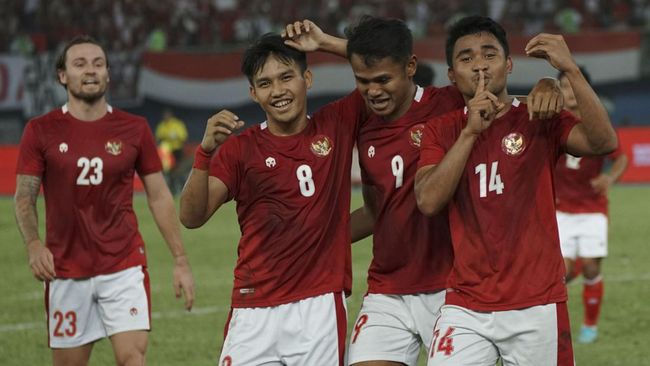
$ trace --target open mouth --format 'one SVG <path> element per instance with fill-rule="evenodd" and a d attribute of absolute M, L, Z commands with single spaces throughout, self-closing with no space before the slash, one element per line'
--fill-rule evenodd
<path fill-rule="evenodd" d="M 293 100 L 289 99 L 282 99 L 284 100 L 279 100 L 272 103 L 270 104 L 275 108 L 281 110 L 288 108 L 288 106 L 292 104 Z"/>
<path fill-rule="evenodd" d="M 99 85 L 99 82 L 96 80 L 84 80 L 82 83 L 82 85 Z"/>
<path fill-rule="evenodd" d="M 390 99 L 388 98 L 375 98 L 373 99 L 369 99 L 370 104 L 373 109 L 383 109 L 387 107 L 389 103 Z"/>

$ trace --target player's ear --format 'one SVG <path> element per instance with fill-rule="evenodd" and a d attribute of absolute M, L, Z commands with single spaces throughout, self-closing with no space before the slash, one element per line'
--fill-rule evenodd
<path fill-rule="evenodd" d="M 456 84 L 455 74 L 453 69 L 452 68 L 448 68 L 448 78 L 452 84 Z"/>
<path fill-rule="evenodd" d="M 414 55 L 411 55 L 407 62 L 406 67 L 407 76 L 411 78 L 415 75 L 417 67 L 417 56 L 413 54 Z"/>
<path fill-rule="evenodd" d="M 312 73 L 310 69 L 306 69 L 304 73 L 303 74 L 303 79 L 305 80 L 307 89 L 310 89 L 312 85 L 313 81 L 313 77 Z"/>
<path fill-rule="evenodd" d="M 513 69 L 513 62 L 511 56 L 508 56 L 506 62 L 506 70 L 508 74 L 511 74 Z"/>
<path fill-rule="evenodd" d="M 251 85 L 249 85 L 249 94 L 253 100 L 257 103 L 259 103 L 259 101 L 256 94 L 255 88 Z"/>
<path fill-rule="evenodd" d="M 60 84 L 66 86 L 67 84 L 67 79 L 65 74 L 65 70 L 61 69 L 59 69 L 57 73 L 58 80 Z"/>

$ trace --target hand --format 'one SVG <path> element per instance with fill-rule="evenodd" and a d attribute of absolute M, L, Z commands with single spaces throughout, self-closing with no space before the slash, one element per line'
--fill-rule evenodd
<path fill-rule="evenodd" d="M 227 110 L 222 110 L 208 119 L 203 139 L 201 143 L 202 149 L 206 152 L 211 152 L 224 142 L 232 133 L 236 129 L 238 129 L 244 126 L 244 122 L 240 120 L 238 116 Z"/>
<path fill-rule="evenodd" d="M 529 115 L 529 120 L 536 119 L 549 119 L 555 117 L 562 109 L 564 105 L 563 95 L 559 85 L 559 81 L 553 78 L 542 78 L 538 82 L 527 97 L 527 104 Z"/>
<path fill-rule="evenodd" d="M 478 135 L 483 131 L 488 128 L 499 112 L 505 108 L 505 105 L 493 94 L 485 89 L 485 82 L 483 70 L 479 70 L 479 79 L 475 95 L 468 103 L 469 116 L 468 117 L 468 123 L 466 127 L 466 131 L 474 135 Z"/>
<path fill-rule="evenodd" d="M 601 194 L 606 194 L 610 186 L 614 183 L 610 175 L 604 174 L 600 174 L 600 175 L 590 181 L 590 183 L 595 192 Z"/>
<path fill-rule="evenodd" d="M 184 254 L 175 258 L 175 264 L 173 274 L 173 285 L 176 298 L 181 298 L 181 290 L 185 299 L 185 309 L 190 311 L 192 308 L 195 296 L 195 287 L 193 277 L 189 263 L 189 262 Z"/>
<path fill-rule="evenodd" d="M 40 240 L 34 240 L 27 245 L 29 265 L 34 277 L 41 281 L 50 281 L 54 280 L 56 276 L 54 264 L 53 256 L 50 250 L 42 244 Z"/>
<path fill-rule="evenodd" d="M 285 44 L 298 50 L 304 52 L 308 52 L 317 51 L 323 43 L 326 37 L 326 35 L 316 24 L 309 20 L 303 20 L 288 24 L 282 32 L 281 35 L 285 40 Z"/>
<path fill-rule="evenodd" d="M 525 47 L 526 54 L 531 57 L 542 58 L 546 59 L 553 67 L 560 71 L 567 72 L 578 68 L 564 39 L 561 35 L 556 35 L 541 33 L 530 40 Z"/>

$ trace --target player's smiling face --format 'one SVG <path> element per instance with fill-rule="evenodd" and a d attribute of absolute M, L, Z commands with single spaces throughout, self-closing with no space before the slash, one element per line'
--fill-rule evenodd
<path fill-rule="evenodd" d="M 311 71 L 307 70 L 303 73 L 295 62 L 286 63 L 271 54 L 263 66 L 253 78 L 253 84 L 250 88 L 251 97 L 264 109 L 268 123 L 280 123 L 284 124 L 299 123 L 306 115 L 306 93 L 312 83 Z"/>
<path fill-rule="evenodd" d="M 479 76 L 479 70 L 483 70 L 486 90 L 499 97 L 503 92 L 507 93 L 506 88 L 507 74 L 511 72 L 512 68 L 512 61 L 510 56 L 506 56 L 503 48 L 496 37 L 487 31 L 474 34 L 468 35 L 459 38 L 454 44 L 452 63 L 453 67 L 449 69 L 448 74 L 450 81 L 456 85 L 463 95 L 467 98 L 473 98 L 478 84 Z"/>
<path fill-rule="evenodd" d="M 414 87 L 412 80 L 417 64 L 416 59 L 413 55 L 406 64 L 396 61 L 390 57 L 386 57 L 367 65 L 362 56 L 353 54 L 349 60 L 355 76 L 356 86 L 371 111 L 387 120 L 394 120 L 402 116 L 410 108 L 410 101 L 413 97 Z"/>
<path fill-rule="evenodd" d="M 88 43 L 83 43 L 72 46 L 66 51 L 65 70 L 59 70 L 59 79 L 62 84 L 66 85 L 69 96 L 91 103 L 98 100 L 104 96 L 108 83 L 108 69 L 106 56 L 100 47 L 94 44 Z"/>

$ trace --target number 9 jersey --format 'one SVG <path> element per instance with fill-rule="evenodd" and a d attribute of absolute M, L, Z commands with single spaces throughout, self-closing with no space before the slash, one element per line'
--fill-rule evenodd
<path fill-rule="evenodd" d="M 145 119 L 108 106 L 108 112 L 99 120 L 88 122 L 79 120 L 72 116 L 65 105 L 63 107 L 31 120 L 25 128 L 21 142 L 17 166 L 17 174 L 41 177 L 45 199 L 47 235 L 45 243 L 54 256 L 55 269 L 58 278 L 81 278 L 116 272 L 129 267 L 146 264 L 144 245 L 132 206 L 134 171 L 143 176 L 160 171 L 161 165 L 152 133 Z"/>

